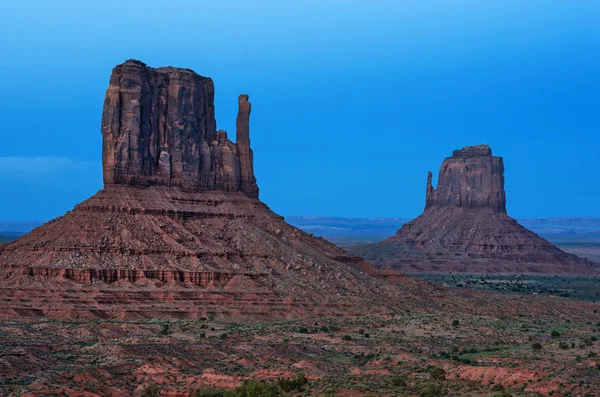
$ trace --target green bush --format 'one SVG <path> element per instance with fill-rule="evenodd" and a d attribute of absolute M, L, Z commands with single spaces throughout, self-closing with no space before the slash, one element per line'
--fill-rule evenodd
<path fill-rule="evenodd" d="M 392 377 L 392 385 L 396 387 L 403 387 L 407 385 L 407 376 L 405 375 L 397 375 Z"/>
<path fill-rule="evenodd" d="M 491 390 L 494 391 L 499 392 L 503 392 L 505 391 L 505 387 L 501 384 L 496 384 L 492 386 Z"/>
<path fill-rule="evenodd" d="M 435 383 L 427 382 L 422 384 L 420 388 L 419 397 L 435 397 L 441 395 L 443 389 L 441 384 Z"/>
<path fill-rule="evenodd" d="M 538 351 L 542 349 L 542 347 L 540 343 L 533 343 L 531 346 L 534 351 Z"/>
<path fill-rule="evenodd" d="M 430 378 L 433 380 L 445 380 L 445 377 L 446 373 L 442 368 L 436 367 L 430 373 Z"/>
<path fill-rule="evenodd" d="M 569 349 L 569 345 L 568 344 L 564 342 L 560 342 L 558 346 L 560 347 L 558 348 L 565 350 Z"/>
<path fill-rule="evenodd" d="M 289 392 L 293 390 L 299 390 L 308 383 L 308 380 L 303 373 L 297 374 L 294 378 L 288 379 L 280 378 L 278 381 L 278 386 L 284 391 Z"/>
<path fill-rule="evenodd" d="M 166 324 L 164 324 L 160 332 L 160 335 L 170 335 L 171 333 L 170 326 L 167 322 Z"/>
<path fill-rule="evenodd" d="M 459 320 L 456 320 L 456 319 L 452 321 L 452 326 L 457 327 L 459 324 Z"/>
<path fill-rule="evenodd" d="M 555 330 L 551 332 L 551 337 L 555 338 L 560 337 L 560 333 L 557 331 Z"/>
<path fill-rule="evenodd" d="M 226 394 L 224 390 L 214 389 L 201 389 L 203 390 L 198 390 L 191 396 L 194 397 L 222 397 Z"/>

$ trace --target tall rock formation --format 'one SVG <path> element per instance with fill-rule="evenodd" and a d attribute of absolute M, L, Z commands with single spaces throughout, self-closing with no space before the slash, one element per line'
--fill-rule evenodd
<path fill-rule="evenodd" d="M 567 253 L 520 225 L 506 214 L 506 196 L 504 188 L 504 166 L 502 157 L 493 156 L 488 145 L 477 145 L 455 150 L 452 156 L 445 159 L 440 169 L 437 187 L 432 186 L 432 173 L 428 172 L 425 209 L 422 215 L 401 227 L 394 236 L 382 242 L 352 247 L 349 251 L 382 268 L 391 268 L 407 273 L 443 273 L 454 272 L 477 273 L 537 273 L 584 274 L 595 273 L 588 261 Z"/>
<path fill-rule="evenodd" d="M 235 321 L 361 313 L 365 311 L 387 311 L 390 307 L 409 301 L 408 293 L 392 284 L 406 279 L 395 273 L 380 272 L 323 239 L 314 237 L 288 224 L 259 200 L 249 136 L 250 105 L 247 95 L 240 95 L 237 122 L 237 143 L 230 142 L 225 131 L 217 131 L 214 115 L 214 89 L 212 80 L 185 69 L 148 67 L 140 61 L 128 61 L 113 70 L 106 96 L 102 117 L 104 189 L 62 216 L 43 225 L 16 241 L 0 246 L 0 318 L 23 315 L 30 316 L 128 318 L 167 317 L 220 317 Z"/>
<path fill-rule="evenodd" d="M 426 204 L 425 209 L 438 205 L 443 206 L 447 205 L 468 208 L 487 208 L 493 211 L 506 213 L 506 197 L 504 189 L 504 166 L 502 157 L 493 156 L 490 148 L 486 144 L 476 146 L 470 146 L 454 151 L 452 156 L 445 159 L 440 169 L 437 188 L 433 188 L 432 183 L 431 172 L 429 172 L 427 185 Z"/>
<path fill-rule="evenodd" d="M 252 197 L 258 197 L 258 188 L 254 174 L 253 157 L 253 153 L 250 146 L 249 129 L 249 122 L 251 110 L 251 106 L 248 95 L 243 94 L 238 97 L 238 113 L 236 123 L 236 144 L 239 156 L 240 172 L 240 190 Z"/>
<path fill-rule="evenodd" d="M 236 145 L 227 138 L 227 132 L 216 130 L 213 81 L 190 70 L 169 67 L 153 69 L 139 61 L 130 60 L 113 69 L 105 98 L 102 119 L 104 184 L 112 185 L 150 186 L 154 185 L 178 187 L 186 191 L 197 192 L 213 190 L 242 191 L 253 198 L 259 196 L 252 166 L 252 152 L 249 145 L 249 104 L 247 95 L 241 95 L 238 119 L 238 137 L 243 139 Z M 245 124 L 245 133 L 240 133 L 240 114 Z"/>

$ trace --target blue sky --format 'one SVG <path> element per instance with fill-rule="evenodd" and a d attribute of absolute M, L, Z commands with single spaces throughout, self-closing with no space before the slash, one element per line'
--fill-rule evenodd
<path fill-rule="evenodd" d="M 100 120 L 104 93 L 112 67 L 132 57 L 151 65 L 188 67 L 215 80 L 218 127 L 234 132 L 238 93 L 249 93 L 252 104 L 251 137 L 262 200 L 281 215 L 304 215 L 413 217 L 423 209 L 427 170 L 437 171 L 444 157 L 464 145 L 487 143 L 505 160 L 508 210 L 514 217 L 600 216 L 599 152 L 600 144 L 600 1 L 498 0 L 404 0 L 203 1 L 163 0 L 44 1 L 21 0 L 0 5 L 0 134 L 0 220 L 48 220 L 61 214 L 102 188 Z"/>

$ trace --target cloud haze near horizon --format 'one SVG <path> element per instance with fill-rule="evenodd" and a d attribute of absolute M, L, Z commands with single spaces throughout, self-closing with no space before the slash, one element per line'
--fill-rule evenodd
<path fill-rule="evenodd" d="M 152 66 L 170 65 L 190 68 L 215 80 L 217 127 L 234 132 L 237 94 L 248 93 L 253 104 L 251 135 L 261 199 L 279 214 L 290 215 L 413 217 L 422 211 L 427 170 L 437 171 L 444 157 L 464 145 L 487 143 L 505 160 L 508 210 L 513 217 L 600 216 L 600 182 L 597 178 L 600 122 L 598 96 L 600 89 L 600 3 L 534 0 L 525 2 L 513 0 L 406 1 L 376 0 L 365 2 L 344 0 L 289 2 L 261 1 L 126 1 L 53 2 L 25 0 L 0 6 L 0 50 L 4 56 L 0 66 L 0 130 L 3 140 L 0 153 L 1 220 L 46 220 L 60 215 L 102 187 L 100 119 L 104 94 L 112 66 L 134 57 Z"/>

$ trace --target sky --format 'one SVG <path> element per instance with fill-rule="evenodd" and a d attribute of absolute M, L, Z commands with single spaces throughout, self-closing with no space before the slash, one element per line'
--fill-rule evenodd
<path fill-rule="evenodd" d="M 282 216 L 415 217 L 423 210 L 427 170 L 436 174 L 443 159 L 462 146 L 486 143 L 504 160 L 509 215 L 521 218 L 567 216 L 600 216 L 599 147 L 600 143 L 600 1 L 526 0 L 360 0 L 247 1 L 160 0 L 18 1 L 2 2 L 0 15 L 0 220 L 45 221 L 61 215 L 102 188 L 100 120 L 104 95 L 113 66 L 133 57 L 155 67 L 170 65 L 189 68 L 214 79 L 217 126 L 234 136 L 238 94 L 249 93 L 252 104 L 251 138 L 261 199 Z"/>

